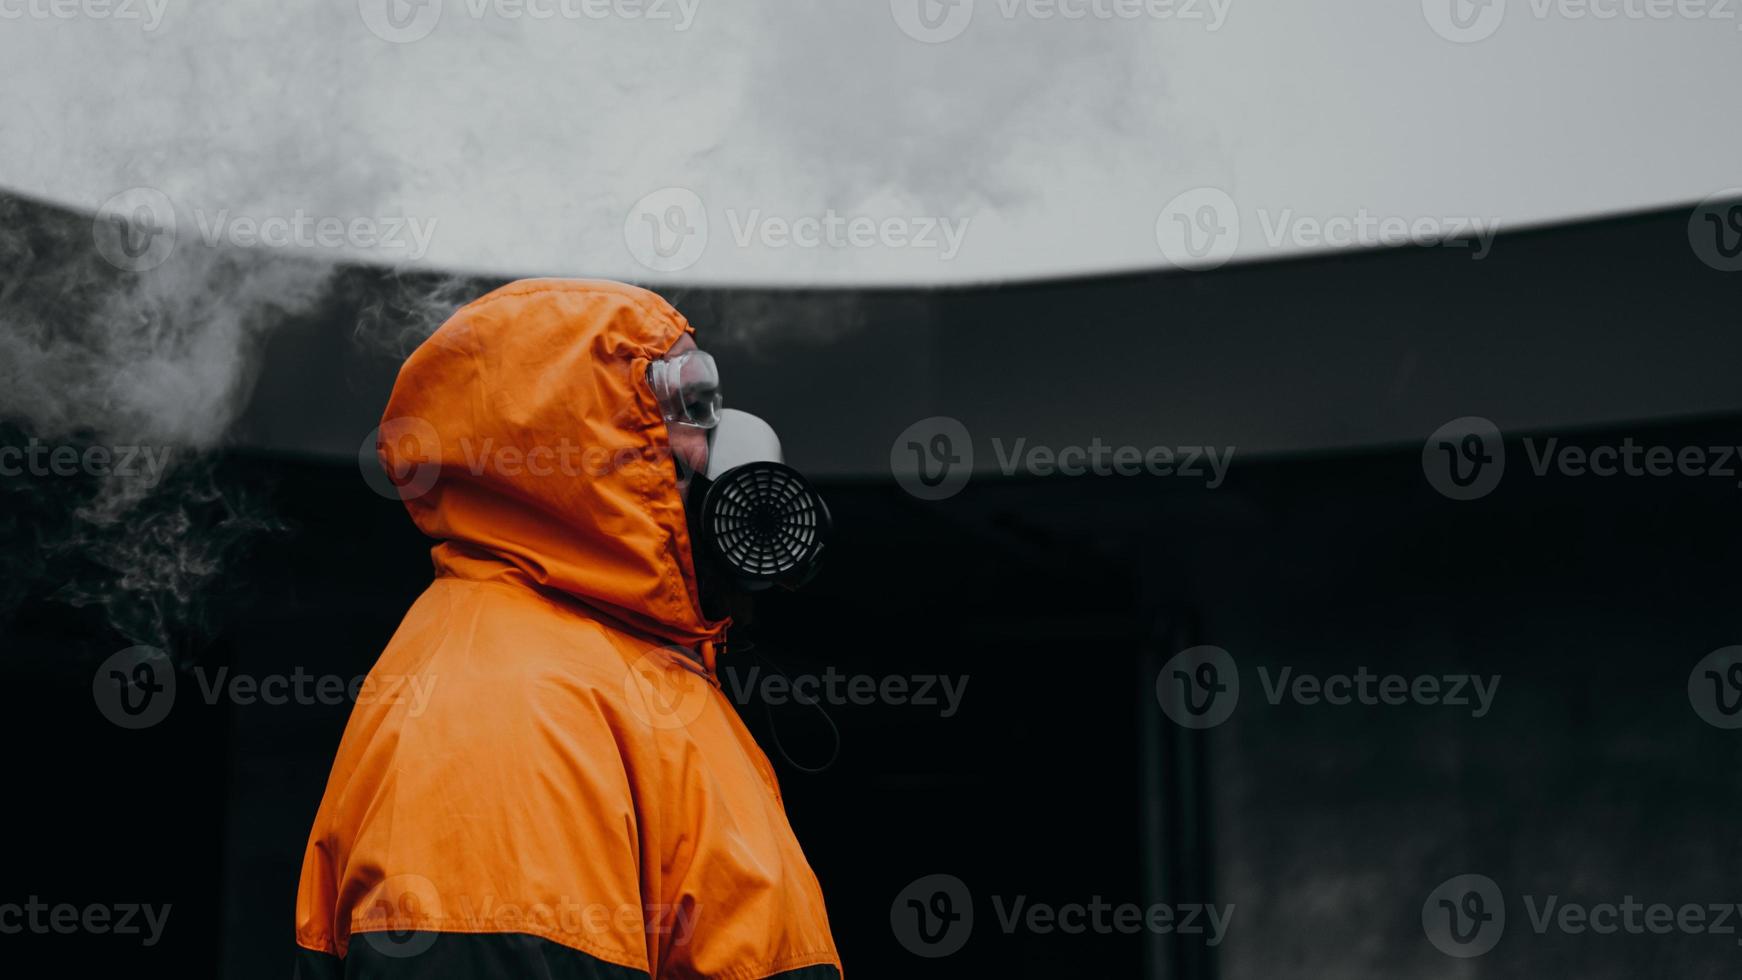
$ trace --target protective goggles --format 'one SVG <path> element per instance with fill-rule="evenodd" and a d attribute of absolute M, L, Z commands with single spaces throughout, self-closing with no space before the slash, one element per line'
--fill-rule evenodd
<path fill-rule="evenodd" d="M 653 361 L 648 368 L 648 382 L 660 406 L 663 417 L 667 423 L 710 429 L 718 425 L 723 401 L 718 370 L 713 357 L 704 351 L 694 350 L 676 356 Z"/>

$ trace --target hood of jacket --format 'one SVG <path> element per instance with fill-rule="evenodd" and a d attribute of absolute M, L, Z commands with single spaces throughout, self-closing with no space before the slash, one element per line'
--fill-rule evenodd
<path fill-rule="evenodd" d="M 460 309 L 404 362 L 383 417 L 376 451 L 418 528 L 440 541 L 433 550 L 437 574 L 523 585 L 587 607 L 599 616 L 651 636 L 688 646 L 706 645 L 706 662 L 726 622 L 708 620 L 701 611 L 684 508 L 665 423 L 645 377 L 648 366 L 693 328 L 670 304 L 648 290 L 605 281 L 541 279 L 509 283 Z"/>

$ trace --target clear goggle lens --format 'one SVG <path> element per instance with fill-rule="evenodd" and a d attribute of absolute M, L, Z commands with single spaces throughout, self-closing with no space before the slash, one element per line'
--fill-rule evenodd
<path fill-rule="evenodd" d="M 694 350 L 677 356 L 652 362 L 648 370 L 648 382 L 660 406 L 663 417 L 667 423 L 710 429 L 718 424 L 723 401 L 718 370 L 713 357 L 704 351 Z"/>

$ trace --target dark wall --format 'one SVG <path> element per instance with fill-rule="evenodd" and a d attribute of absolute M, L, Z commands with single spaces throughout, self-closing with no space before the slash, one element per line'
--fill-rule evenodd
<path fill-rule="evenodd" d="M 820 292 L 662 289 L 696 325 L 701 342 L 719 357 L 730 403 L 765 416 L 783 430 L 789 454 L 820 475 L 872 479 L 889 474 L 891 440 L 916 420 L 940 414 L 960 419 L 975 439 L 976 469 L 997 472 L 991 438 L 1077 445 L 1097 436 L 1116 444 L 1235 445 L 1247 458 L 1415 444 L 1449 419 L 1474 414 L 1519 431 L 1742 412 L 1732 368 L 1742 356 L 1742 332 L 1735 330 L 1735 277 L 1704 265 L 1689 243 L 1689 208 L 1500 234 L 1489 257 L 1475 262 L 1467 248 L 1416 248 L 1334 252 L 1290 260 L 1237 265 L 1202 274 L 1157 273 L 959 289 Z M 353 298 L 333 304 L 327 323 L 275 334 L 238 439 L 253 448 L 335 459 L 352 456 L 378 421 L 398 364 L 356 340 L 399 335 L 367 313 L 397 289 L 357 273 Z M 458 290 L 468 298 L 495 284 L 481 281 Z"/>
<path fill-rule="evenodd" d="M 1218 895 L 1240 907 L 1220 960 L 1224 976 L 1444 977 L 1456 965 L 1423 939 L 1422 908 L 1433 888 L 1459 874 L 1485 874 L 1504 894 L 1507 918 L 1499 944 L 1468 967 L 1478 976 L 1713 977 L 1733 974 L 1737 935 L 1536 934 L 1526 902 L 1666 904 L 1734 903 L 1742 854 L 1729 830 L 1742 799 L 1742 741 L 1701 719 L 1689 701 L 1689 676 L 1705 655 L 1740 641 L 1738 475 L 1696 478 L 1535 477 L 1521 440 L 1509 443 L 1505 478 L 1489 497 L 1452 503 L 1426 486 L 1418 456 L 1403 454 L 1314 462 L 1241 476 L 1236 488 L 1166 526 L 1171 583 L 1163 590 L 1194 610 L 1201 639 L 1227 649 L 1240 664 L 1240 700 L 1227 722 L 1194 739 L 1209 775 L 1207 813 Z M 1488 714 L 1446 705 L 1336 706 L 1268 702 L 1258 670 L 1349 674 L 1364 666 L 1376 674 L 1486 674 L 1500 683 Z M 1668 427 L 1633 427 L 1561 437 L 1576 445 L 1726 446 L 1737 443 L 1735 420 Z"/>
<path fill-rule="evenodd" d="M 735 630 L 724 685 L 777 768 L 795 828 L 827 890 L 843 953 L 859 975 L 884 975 L 912 958 L 892 939 L 888 910 L 897 892 L 920 874 L 941 870 L 1016 887 L 1137 895 L 1141 883 L 1128 855 L 1138 834 L 1134 693 L 1127 670 L 1060 671 L 1061 644 L 1078 655 L 1094 646 L 1128 668 L 1132 658 L 1130 557 L 1072 542 L 1009 537 L 974 508 L 933 510 L 889 487 L 862 485 L 827 489 L 840 533 L 829 567 L 807 592 L 762 605 L 755 624 Z M 429 574 L 426 547 L 396 504 L 365 492 L 355 470 L 302 465 L 255 464 L 272 472 L 289 531 L 257 547 L 237 572 L 259 586 L 226 638 L 238 673 L 364 672 Z M 343 723 L 346 710 L 255 706 L 233 711 L 225 904 L 228 976 L 257 976 L 282 961 L 301 850 Z M 735 693 L 770 671 L 819 675 L 829 668 L 851 674 L 966 677 L 959 714 L 943 718 L 943 705 L 830 705 L 771 704 Z M 1019 942 L 1026 950 L 993 946 L 951 965 L 1072 964 L 1079 956 L 1071 948 Z M 1133 975 L 1140 946 L 1131 940 L 1095 954 L 1114 975 Z"/>
<path fill-rule="evenodd" d="M 1485 873 L 1506 889 L 1510 919 L 1502 942 L 1478 963 L 1484 976 L 1716 976 L 1733 961 L 1733 937 L 1535 935 L 1520 897 L 1723 903 L 1736 897 L 1737 740 L 1694 715 L 1685 688 L 1694 662 L 1737 638 L 1734 479 L 1540 479 L 1514 463 L 1490 497 L 1458 504 L 1432 491 L 1413 452 L 1238 467 L 1218 491 L 1166 479 L 976 482 L 952 500 L 927 505 L 881 483 L 830 486 L 841 542 L 814 590 L 767 606 L 733 655 L 740 670 L 770 660 L 788 672 L 965 675 L 968 685 L 956 716 L 913 705 L 830 706 L 827 723 L 810 708 L 745 701 L 741 710 L 779 769 L 794 825 L 825 886 L 843 956 L 856 976 L 1157 976 L 1177 962 L 1220 976 L 1443 976 L 1459 967 L 1426 942 L 1419 917 L 1428 892 L 1453 874 Z M 91 707 L 91 669 L 121 643 L 80 616 L 40 601 L 9 628 L 8 743 L 20 747 L 7 878 L 16 892 L 174 904 L 166 939 L 153 950 L 82 936 L 29 939 L 67 964 L 117 964 L 190 975 L 269 976 L 284 968 L 299 853 L 347 712 L 344 706 L 203 705 L 186 677 L 169 721 L 141 733 L 116 730 Z M 244 673 L 362 673 L 429 574 L 424 546 L 396 504 L 369 493 L 354 469 L 235 457 L 219 477 L 266 496 L 284 528 L 258 537 L 227 573 L 234 588 L 198 661 Z M 1236 906 L 1227 940 L 1215 949 L 1135 935 L 1005 934 L 993 905 L 1020 896 L 1047 903 L 1211 900 Z M 1257 669 L 1347 673 L 1363 665 L 1378 673 L 1499 673 L 1501 687 L 1487 717 L 1449 708 L 1269 705 Z M 1156 664 L 1186 643 L 1219 644 L 1238 660 L 1244 689 L 1232 718 L 1200 735 L 1157 720 Z M 929 874 L 954 874 L 970 888 L 976 925 L 963 951 L 938 961 L 918 958 L 896 940 L 889 915 L 897 893 Z M 1718 446 L 1735 430 L 1731 421 L 1585 433 L 1583 440 Z M 1203 866 L 1153 873 L 1155 855 Z M 1182 758 L 1202 769 L 1201 783 L 1178 779 Z M 1161 783 L 1172 796 L 1145 805 L 1144 788 Z"/>
<path fill-rule="evenodd" d="M 926 705 L 740 705 L 779 771 L 794 825 L 824 884 L 843 955 L 855 975 L 1167 976 L 1720 975 L 1736 952 L 1721 935 L 1535 934 L 1524 901 L 1719 903 L 1742 897 L 1726 818 L 1737 809 L 1737 739 L 1693 712 L 1687 685 L 1696 661 L 1737 638 L 1736 477 L 1534 476 L 1523 439 L 1708 448 L 1737 442 L 1733 284 L 1686 251 L 1684 214 L 1666 212 L 1502 239 L 1487 263 L 1435 249 L 1326 257 L 1217 272 L 930 293 L 679 295 L 680 306 L 715 334 L 736 404 L 761 410 L 783 428 L 793 460 L 824 475 L 841 534 L 826 571 L 806 594 L 776 599 L 736 638 L 733 669 L 912 677 L 942 673 L 967 686 L 957 714 Z M 15 753 L 3 901 L 170 904 L 169 926 L 156 946 L 113 935 L 0 935 L 0 949 L 49 953 L 63 970 L 129 967 L 190 976 L 272 976 L 286 966 L 297 863 L 348 706 L 243 704 L 202 694 L 216 675 L 362 674 L 430 574 L 426 548 L 397 503 L 371 493 L 354 465 L 395 367 L 348 333 L 377 278 L 352 271 L 324 312 L 272 336 L 239 450 L 188 467 L 122 524 L 95 531 L 73 514 L 94 488 L 77 478 L 9 478 L 0 485 L 0 647 L 6 667 L 0 730 Z M 1224 486 L 1170 477 L 996 478 L 993 439 L 1044 444 L 1223 445 L 1238 453 Z M 1438 705 L 1269 705 L 1260 673 L 1498 674 L 1498 698 L 1484 718 Z M 1236 906 L 1225 943 L 1165 935 L 1003 932 L 997 911 L 1017 898 L 1052 904 L 1216 901 Z M 171 716 L 143 732 L 119 729 L 96 710 L 93 676 L 127 642 L 115 625 L 160 622 L 184 666 Z M 959 496 L 928 504 L 889 479 L 890 444 L 905 425 L 933 413 L 958 417 L 972 434 L 979 473 Z M 1422 472 L 1422 439 L 1457 414 L 1491 417 L 1507 434 L 1507 475 L 1489 496 L 1459 503 L 1436 493 Z M 1487 874 L 1503 892 L 1510 917 L 1498 946 L 1479 960 L 1450 960 L 1425 939 L 1421 910 L 1435 886 L 1458 874 Z M 1162 714 L 1156 680 L 1169 656 L 1200 643 L 1226 649 L 1244 685 L 1234 715 L 1207 732 L 1187 732 Z M 940 873 L 961 879 L 977 919 L 961 953 L 925 960 L 897 939 L 891 907 L 911 882 Z M 162 576 L 201 590 L 135 589 L 125 610 L 103 605 L 130 578 Z"/>

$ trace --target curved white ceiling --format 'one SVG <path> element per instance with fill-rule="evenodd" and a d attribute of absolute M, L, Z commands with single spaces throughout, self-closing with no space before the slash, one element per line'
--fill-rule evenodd
<path fill-rule="evenodd" d="M 1742 50 L 1742 0 L 985 0 L 836 0 L 330 0 L 193 4 L 179 0 L 0 0 L 0 61 L 10 66 L 0 114 L 0 187 L 92 209 L 172 208 L 178 238 L 257 246 L 262 238 L 338 257 L 513 274 L 567 274 L 711 284 L 945 283 L 1101 272 L 1474 232 L 1699 199 L 1742 182 L 1742 127 L 1735 126 L 1734 81 Z"/>

